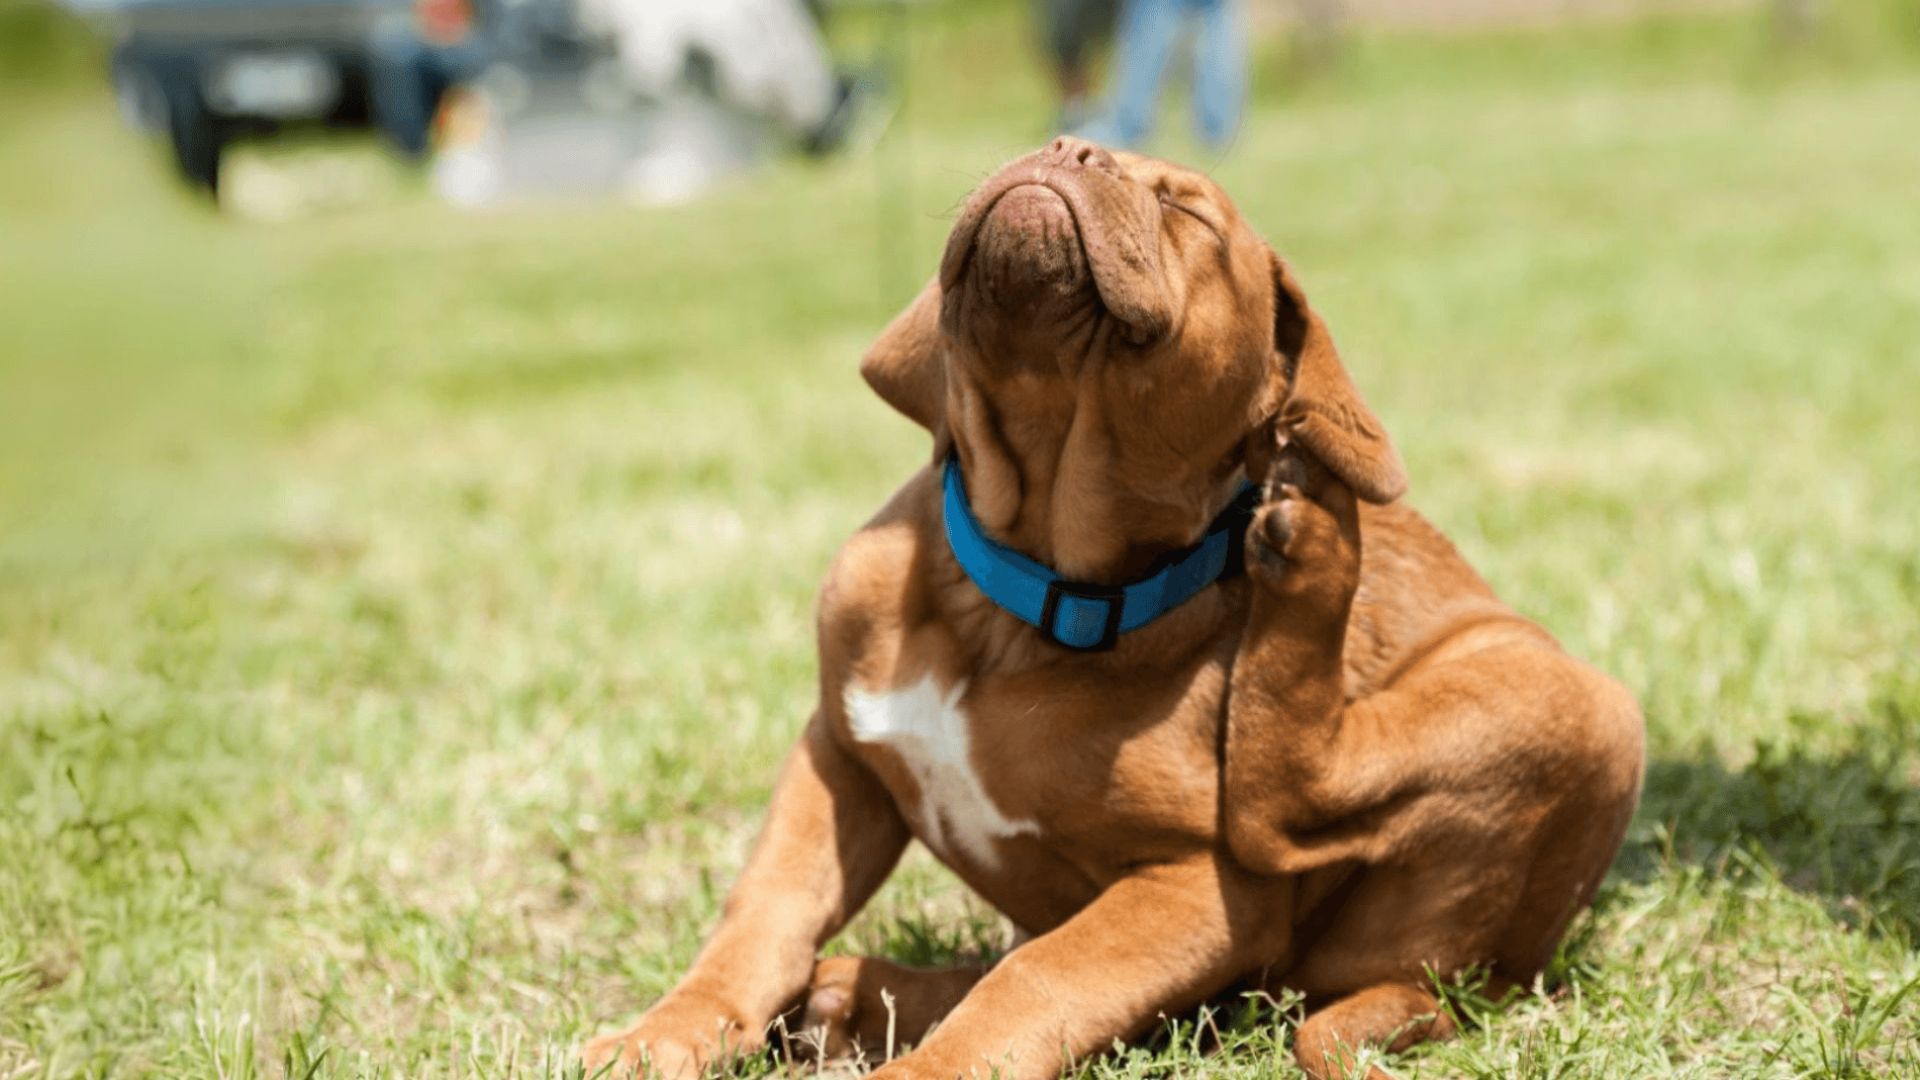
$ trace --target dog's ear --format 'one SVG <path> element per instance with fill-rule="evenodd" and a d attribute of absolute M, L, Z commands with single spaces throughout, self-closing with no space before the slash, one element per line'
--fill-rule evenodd
<path fill-rule="evenodd" d="M 928 429 L 934 438 L 936 462 L 945 456 L 950 443 L 946 421 L 947 386 L 945 348 L 939 326 L 942 296 L 937 278 L 926 285 L 907 308 L 894 317 L 862 358 L 860 369 L 862 377 L 879 396 L 898 411 Z"/>
<path fill-rule="evenodd" d="M 1268 447 L 1295 439 L 1345 482 L 1361 499 L 1378 504 L 1390 503 L 1404 494 L 1408 482 L 1403 465 L 1381 422 L 1367 405 L 1344 368 L 1325 323 L 1309 304 L 1290 267 L 1276 255 L 1271 256 L 1275 293 L 1275 344 L 1285 397 L 1274 420 L 1275 430 L 1259 434 Z M 1267 455 L 1249 453 L 1249 471 Z"/>

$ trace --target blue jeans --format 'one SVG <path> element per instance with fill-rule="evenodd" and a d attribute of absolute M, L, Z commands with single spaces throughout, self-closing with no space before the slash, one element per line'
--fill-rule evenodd
<path fill-rule="evenodd" d="M 1230 140 L 1238 126 L 1246 95 L 1246 46 L 1239 0 L 1128 0 L 1121 19 L 1115 63 L 1115 87 L 1108 115 L 1081 132 L 1092 140 L 1124 147 L 1138 146 L 1151 132 L 1166 71 L 1187 22 L 1197 23 L 1193 44 L 1192 102 L 1197 135 L 1210 146 L 1220 148 Z"/>
<path fill-rule="evenodd" d="M 398 150 L 415 159 L 425 155 L 430 148 L 431 125 L 445 91 L 477 75 L 487 59 L 484 47 L 474 38 L 453 45 L 428 44 L 410 30 L 376 33 L 371 47 L 369 85 L 373 120 Z"/>

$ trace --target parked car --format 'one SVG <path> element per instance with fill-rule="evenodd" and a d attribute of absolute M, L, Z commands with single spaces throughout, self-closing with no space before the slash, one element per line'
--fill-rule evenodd
<path fill-rule="evenodd" d="M 120 38 L 112 56 L 112 75 L 124 111 L 135 124 L 169 139 L 179 171 L 187 180 L 211 193 L 219 188 L 223 153 L 236 138 L 307 124 L 375 126 L 403 153 L 424 154 L 433 117 L 445 90 L 484 67 L 490 47 L 469 0 L 141 0 L 124 0 L 108 12 Z"/>

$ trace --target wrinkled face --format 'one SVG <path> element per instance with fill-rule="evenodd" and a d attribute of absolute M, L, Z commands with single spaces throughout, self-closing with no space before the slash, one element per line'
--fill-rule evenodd
<path fill-rule="evenodd" d="M 935 282 L 887 328 L 863 362 L 861 371 L 881 396 L 934 432 L 938 454 L 950 447 L 960 457 L 975 512 L 991 531 L 1066 574 L 1111 579 L 1150 561 L 1155 550 L 1191 543 L 1224 503 L 1258 448 L 1297 438 L 1367 499 L 1390 501 L 1404 483 L 1390 445 L 1346 378 L 1327 332 L 1290 274 L 1211 179 L 1171 164 L 1064 138 L 1003 168 L 975 191 L 960 211 Z"/>
<path fill-rule="evenodd" d="M 1088 324 L 1054 329 L 1114 332 L 1139 351 L 1179 343 L 1189 331 L 1216 332 L 1219 326 L 1187 327 L 1188 317 L 1218 304 L 1260 299 L 1271 314 L 1272 284 L 1266 246 L 1241 220 L 1230 199 L 1208 177 L 1166 162 L 1129 153 L 1114 154 L 1088 142 L 1062 137 L 1047 148 L 1011 163 L 981 185 L 967 200 L 950 235 L 938 278 L 945 292 L 944 324 L 949 331 L 1034 329 L 1032 316 L 1089 317 Z M 1262 352 L 1272 343 L 1252 311 L 1244 321 Z M 1069 344 L 1083 351 L 1111 344 L 1084 336 Z M 1062 344 L 1042 337 L 1020 343 L 1041 350 Z"/>
<path fill-rule="evenodd" d="M 1183 544 L 1237 474 L 1239 444 L 1251 424 L 1278 405 L 1267 396 L 1273 358 L 1274 286 L 1267 246 L 1244 224 L 1230 199 L 1209 178 L 1167 163 L 1064 139 L 1003 169 L 972 194 L 953 229 L 941 268 L 941 328 L 949 342 L 949 391 L 960 407 L 953 433 L 969 471 L 999 471 L 999 464 L 970 460 L 1006 456 L 1024 484 L 1048 484 L 1070 500 L 1075 483 L 1088 483 L 1126 497 L 1131 540 Z"/>

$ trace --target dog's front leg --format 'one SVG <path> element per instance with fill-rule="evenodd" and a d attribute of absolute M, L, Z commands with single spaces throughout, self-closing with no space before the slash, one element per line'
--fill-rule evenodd
<path fill-rule="evenodd" d="M 966 1076 L 996 1076 L 1002 1080 L 1042 1080 L 1122 1039 L 1141 1033 L 1163 1017 L 1201 1002 L 1249 972 L 1282 960 L 1291 921 L 1292 879 L 1256 879 L 1217 855 L 1206 855 L 1184 863 L 1152 867 L 1117 882 L 1066 923 L 1016 949 L 990 970 L 917 1050 L 873 1074 L 876 1080 L 945 1080 Z"/>
<path fill-rule="evenodd" d="M 755 1052 L 764 1045 L 767 1026 L 807 988 L 818 947 L 844 925 L 886 878 L 910 836 L 890 797 L 869 771 L 844 750 L 817 716 L 789 757 L 778 780 L 760 840 L 725 905 L 720 924 L 681 982 L 627 1029 L 596 1038 L 582 1051 L 589 1073 L 610 1061 L 619 1061 L 618 1075 L 643 1064 L 664 1078 L 688 1077 L 729 1056 Z"/>

